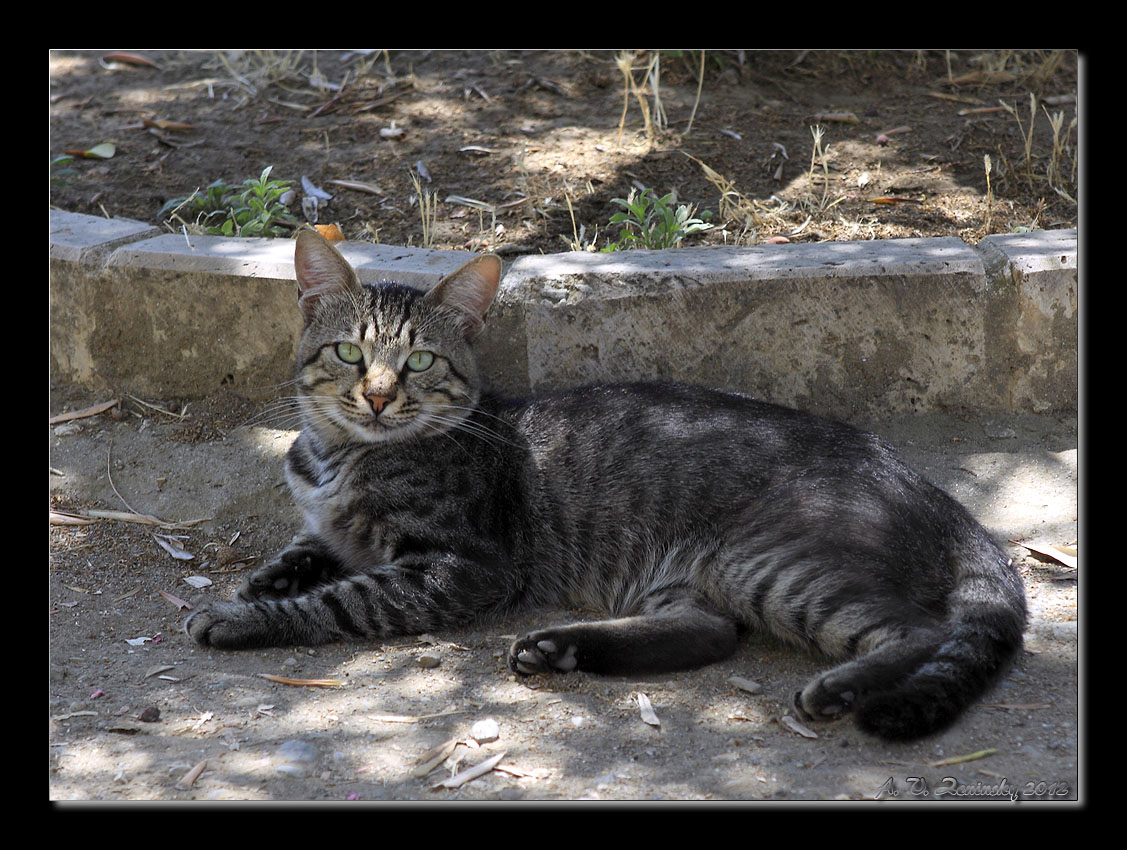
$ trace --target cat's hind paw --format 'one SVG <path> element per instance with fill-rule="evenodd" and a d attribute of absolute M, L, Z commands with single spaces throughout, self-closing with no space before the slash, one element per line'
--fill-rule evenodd
<path fill-rule="evenodd" d="M 857 695 L 846 682 L 835 682 L 828 674 L 814 680 L 802 691 L 794 695 L 794 706 L 803 719 L 814 721 L 829 721 L 837 719 L 853 711 Z"/>
<path fill-rule="evenodd" d="M 260 571 L 250 575 L 242 582 L 235 594 L 236 599 L 245 602 L 252 602 L 259 599 L 284 598 L 298 595 L 300 588 L 298 583 L 294 578 L 279 574 L 272 574 L 264 571 Z"/>
<path fill-rule="evenodd" d="M 243 602 L 253 602 L 258 600 L 290 598 L 300 595 L 324 578 L 325 562 L 318 550 L 301 547 L 293 547 L 282 552 L 269 562 L 252 572 L 242 583 L 236 592 L 235 598 Z"/>
<path fill-rule="evenodd" d="M 576 645 L 561 645 L 558 641 L 548 638 L 529 635 L 518 640 L 510 647 L 508 659 L 510 668 L 516 672 L 527 675 L 557 672 L 571 672 L 577 668 Z"/>

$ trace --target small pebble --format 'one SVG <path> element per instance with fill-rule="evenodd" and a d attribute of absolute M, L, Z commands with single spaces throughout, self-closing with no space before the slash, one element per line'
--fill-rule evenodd
<path fill-rule="evenodd" d="M 485 743 L 494 741 L 499 738 L 499 728 L 497 723 L 493 719 L 489 718 L 475 722 L 471 729 L 471 737 L 479 743 Z"/>
<path fill-rule="evenodd" d="M 295 739 L 285 742 L 279 747 L 274 756 L 275 770 L 279 773 L 300 778 L 308 775 L 310 765 L 318 759 L 317 747 L 307 741 Z"/>
<path fill-rule="evenodd" d="M 433 668 L 438 666 L 441 662 L 441 660 L 438 656 L 430 654 L 424 654 L 417 657 L 415 661 L 416 665 L 423 668 Z"/>
<path fill-rule="evenodd" d="M 763 688 L 760 684 L 746 678 L 738 676 L 732 676 L 726 681 L 730 684 L 739 689 L 752 694 L 760 692 Z"/>

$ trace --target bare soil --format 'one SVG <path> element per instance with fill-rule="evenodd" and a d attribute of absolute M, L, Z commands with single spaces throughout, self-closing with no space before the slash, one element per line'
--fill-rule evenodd
<path fill-rule="evenodd" d="M 378 54 L 138 51 L 158 67 L 104 59 L 106 51 L 55 51 L 50 53 L 50 154 L 112 142 L 117 148 L 112 160 L 80 160 L 52 184 L 51 203 L 62 209 L 165 225 L 158 214 L 164 204 L 220 179 L 235 185 L 272 165 L 272 177 L 298 183 L 303 175 L 334 198 L 318 210 L 319 223 L 337 222 L 348 239 L 417 246 L 425 241 L 413 173 L 438 201 L 429 239 L 435 247 L 486 249 L 512 254 L 603 248 L 620 233 L 608 222 L 632 188 L 648 187 L 712 215 L 713 230 L 690 236 L 685 244 L 753 244 L 775 237 L 799 241 L 955 236 L 969 242 L 1022 227 L 1075 227 L 1078 57 L 1074 51 L 705 52 L 702 79 L 699 52 L 662 53 L 657 91 L 665 119 L 649 126 L 611 51 L 395 51 Z M 655 116 L 653 90 L 643 82 L 652 52 L 632 52 L 633 76 Z M 1056 156 L 1049 114 L 1061 116 Z M 812 127 L 824 129 L 817 157 Z M 458 197 L 479 201 L 486 209 L 448 200 Z M 332 180 L 366 185 L 367 189 L 345 188 Z"/>
<path fill-rule="evenodd" d="M 284 545 L 296 529 L 297 514 L 283 482 L 282 456 L 297 433 L 254 423 L 263 412 L 230 395 L 191 405 L 174 417 L 127 398 L 119 410 L 51 426 L 50 501 L 54 512 L 132 511 L 187 526 L 169 529 L 107 518 L 82 526 L 51 525 L 49 554 L 49 795 L 60 801 L 193 800 L 457 801 L 462 800 L 848 800 L 1077 799 L 1083 777 L 1078 705 L 1076 572 L 1013 542 L 1006 544 L 1025 577 L 1032 613 L 1025 654 L 1000 686 L 947 733 L 912 744 L 888 745 L 859 733 L 849 721 L 815 725 L 809 738 L 787 726 L 792 696 L 827 663 L 766 639 L 750 636 L 731 659 L 698 671 L 640 679 L 590 676 L 516 677 L 507 668 L 504 651 L 519 632 L 591 615 L 580 611 L 546 611 L 393 643 L 272 649 L 237 653 L 201 650 L 183 633 L 184 606 L 231 596 L 246 570 Z M 907 460 L 963 501 L 1003 540 L 1072 543 L 1076 533 L 1076 420 L 1029 416 L 977 423 L 930 415 L 869 424 L 904 449 Z M 451 774 L 503 753 L 496 769 L 458 788 L 439 787 Z M 101 397 L 60 388 L 54 410 L 82 409 Z M 422 772 L 428 750 L 458 741 L 447 762 Z M 176 559 L 155 536 L 172 535 L 193 558 Z M 475 740 L 475 723 L 493 720 L 497 740 Z M 646 724 L 637 695 L 648 697 L 661 725 Z M 332 681 L 335 686 L 287 684 L 263 676 Z M 762 689 L 749 694 L 732 677 L 751 679 Z M 189 583 L 193 576 L 211 582 L 201 589 Z M 194 783 L 184 778 L 202 764 Z"/>
<path fill-rule="evenodd" d="M 1083 794 L 1078 706 L 1076 573 L 1017 544 L 1076 541 L 1076 422 L 1055 417 L 1014 417 L 987 423 L 927 415 L 864 424 L 901 446 L 910 462 L 966 503 L 1007 545 L 1025 576 L 1033 614 L 1024 655 L 1002 685 L 950 732 L 914 744 L 890 745 L 865 737 L 847 721 L 816 726 L 810 738 L 786 725 L 792 695 L 826 662 L 752 636 L 730 660 L 695 672 L 641 679 L 570 676 L 518 679 L 505 666 L 504 651 L 516 633 L 587 614 L 548 611 L 386 645 L 343 645 L 228 653 L 200 650 L 181 631 L 186 606 L 231 595 L 246 569 L 284 546 L 298 519 L 283 482 L 281 458 L 296 434 L 269 419 L 269 412 L 230 394 L 184 405 L 74 387 L 51 387 L 53 415 L 122 396 L 116 409 L 49 427 L 51 510 L 77 514 L 108 510 L 154 516 L 181 529 L 104 518 L 87 525 L 52 525 L 49 534 L 49 798 L 58 801 L 317 801 L 812 800 L 1074 800 Z M 792 240 L 951 235 L 970 240 L 1019 225 L 1072 226 L 1077 210 L 1041 178 L 1051 137 L 1043 113 L 1035 124 L 1033 178 L 1017 174 L 1025 155 L 1017 123 L 1010 113 L 956 114 L 972 105 L 931 97 L 932 92 L 1028 108 L 1028 95 L 1076 92 L 1076 59 L 1069 53 L 1047 81 L 1031 82 L 1050 54 L 1009 55 L 1010 83 L 951 87 L 942 53 L 711 55 L 691 134 L 686 124 L 696 97 L 695 60 L 663 59 L 661 85 L 670 128 L 648 139 L 633 98 L 619 139 L 623 78 L 609 53 L 410 52 L 365 58 L 318 53 L 315 67 L 341 90 L 311 87 L 312 54 L 268 86 L 256 58 L 144 51 L 160 68 L 99 62 L 100 52 L 56 51 L 51 56 L 51 154 L 113 140 L 118 149 L 112 160 L 83 160 L 52 192 L 52 202 L 66 209 L 152 221 L 163 203 L 221 177 L 233 184 L 273 164 L 275 176 L 313 181 L 336 195 L 325 213 L 351 238 L 419 245 L 422 231 L 408 172 L 423 161 L 441 198 L 462 194 L 497 206 L 497 219 L 456 203 L 439 203 L 436 245 L 519 252 L 564 251 L 580 227 L 602 247 L 614 197 L 624 197 L 634 181 L 719 213 L 719 194 L 690 154 L 733 181 L 754 220 L 722 219 L 696 242 L 746 244 L 787 233 Z M 830 184 L 809 178 L 813 114 L 847 110 L 859 123 L 825 123 Z M 496 768 L 455 788 L 438 783 L 496 755 Z M 988 229 L 982 154 L 993 157 L 993 205 Z M 148 132 L 143 118 L 190 122 L 194 130 Z M 969 53 L 952 56 L 952 75 L 985 69 Z M 454 742 L 451 754 L 429 772 L 422 769 L 429 749 Z M 336 178 L 373 184 L 378 194 L 329 187 Z M 192 559 L 174 558 L 154 535 L 172 535 Z M 789 152 L 780 181 L 773 178 L 775 141 Z M 660 725 L 644 720 L 638 694 L 648 696 Z M 393 123 L 407 132 L 388 141 L 377 132 Z M 911 198 L 923 203 L 873 204 L 880 196 Z M 751 694 L 731 682 L 738 675 L 761 686 Z M 488 719 L 497 723 L 496 740 L 475 728 Z M 911 126 L 879 146 L 877 132 Z M 286 684 L 263 675 L 337 684 Z"/>

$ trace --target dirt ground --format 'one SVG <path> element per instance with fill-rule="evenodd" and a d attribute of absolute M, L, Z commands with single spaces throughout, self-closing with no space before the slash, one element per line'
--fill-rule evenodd
<path fill-rule="evenodd" d="M 865 737 L 848 722 L 813 726 L 811 738 L 787 725 L 791 698 L 825 662 L 752 636 L 730 660 L 695 672 L 641 679 L 581 676 L 517 679 L 506 667 L 503 652 L 516 634 L 584 612 L 547 612 L 387 645 L 347 645 L 231 653 L 197 649 L 181 631 L 186 605 L 230 596 L 246 570 L 287 543 L 298 519 L 283 482 L 282 456 L 296 435 L 256 406 L 232 395 L 190 401 L 129 398 L 111 390 L 51 386 L 52 415 L 121 396 L 119 408 L 50 426 L 50 504 L 58 512 L 112 511 L 158 517 L 164 527 L 107 517 L 86 525 L 51 525 L 49 536 L 49 798 L 56 801 L 496 801 L 1074 800 L 1084 796 L 1078 695 L 1076 571 L 1017 544 L 1074 543 L 1076 536 L 1076 418 L 1032 415 L 976 423 L 936 415 L 863 423 L 902 447 L 910 462 L 965 503 L 1007 544 L 1026 581 L 1033 613 L 1025 651 L 1013 673 L 953 730 L 916 744 L 890 745 Z M 281 56 L 143 51 L 159 68 L 101 60 L 106 51 L 58 51 L 51 53 L 51 154 L 113 141 L 113 159 L 77 161 L 52 187 L 53 206 L 156 223 L 162 204 L 219 178 L 235 184 L 273 164 L 275 177 L 309 181 L 335 194 L 319 220 L 338 222 L 348 238 L 421 245 L 422 226 L 410 174 L 422 162 L 439 197 L 433 244 L 521 253 L 605 246 L 613 199 L 642 184 L 713 212 L 714 230 L 689 237 L 693 244 L 751 244 L 782 234 L 793 241 L 951 235 L 970 241 L 1020 226 L 1075 227 L 1074 131 L 1064 134 L 1056 192 L 1044 175 L 1052 156 L 1052 130 L 1039 107 L 1027 174 L 1022 129 L 1028 129 L 1029 92 L 1046 97 L 1077 92 L 1077 56 L 1047 52 L 919 53 L 724 52 L 705 55 L 706 72 L 691 131 L 700 54 L 662 55 L 660 91 L 669 126 L 646 136 L 638 101 L 631 97 L 620 139 L 624 78 L 611 52 L 407 52 Z M 825 160 L 811 169 L 814 115 L 853 112 L 857 123 L 823 120 Z M 451 788 L 441 782 L 496 757 L 492 770 Z M 699 162 L 732 183 L 725 208 Z M 143 119 L 188 122 L 190 130 L 144 127 Z M 451 195 L 483 200 L 493 212 L 446 201 Z M 991 199 L 986 190 L 983 155 L 992 156 Z M 651 703 L 658 725 L 642 716 L 640 693 Z M 1076 106 L 1049 106 L 1070 125 Z M 1016 111 L 969 114 L 1003 101 Z M 948 84 L 969 73 L 995 82 Z M 375 191 L 343 188 L 333 180 L 363 182 Z M 651 54 L 634 54 L 636 81 Z M 291 684 L 264 676 L 336 684 Z M 310 84 L 314 72 L 338 88 Z"/>
<path fill-rule="evenodd" d="M 283 546 L 295 529 L 296 513 L 283 483 L 282 455 L 297 433 L 258 424 L 262 412 L 232 396 L 190 404 L 181 419 L 126 398 L 117 418 L 110 412 L 51 426 L 51 510 L 75 513 L 131 510 L 187 527 L 163 528 L 107 518 L 84 526 L 51 525 L 49 565 L 49 795 L 59 801 L 190 800 L 446 801 L 685 800 L 960 800 L 974 792 L 982 799 L 1076 799 L 1082 776 L 1078 704 L 1076 571 L 1008 543 L 1026 581 L 1033 615 L 1024 655 L 1003 684 L 951 731 L 916 744 L 888 745 L 862 735 L 848 722 L 815 725 L 812 739 L 785 726 L 791 698 L 825 663 L 770 641 L 750 637 L 733 658 L 699 671 L 640 679 L 585 676 L 517 678 L 505 666 L 504 651 L 518 632 L 583 616 L 583 612 L 546 612 L 385 645 L 345 645 L 232 653 L 197 649 L 182 631 L 183 605 L 231 595 L 248 566 Z M 967 504 L 1001 539 L 1070 544 L 1076 536 L 1076 419 L 1032 415 L 977 423 L 930 415 L 869 424 L 903 449 L 908 460 Z M 457 788 L 440 787 L 452 774 L 500 755 L 496 769 Z M 77 391 L 58 390 L 53 410 L 82 409 L 100 398 Z M 445 743 L 454 748 L 446 762 L 426 771 L 427 753 Z M 178 559 L 160 545 L 156 535 L 171 535 L 193 559 Z M 338 682 L 330 686 L 296 685 L 265 679 L 264 675 Z M 661 725 L 645 723 L 637 695 L 645 693 Z M 753 680 L 761 690 L 744 692 L 733 677 Z M 476 724 L 495 722 L 495 739 Z M 184 778 L 204 764 L 194 783 Z"/>
<path fill-rule="evenodd" d="M 712 230 L 689 236 L 684 244 L 753 244 L 772 238 L 807 241 L 954 235 L 969 243 L 1020 227 L 1076 227 L 1078 57 L 1074 51 L 711 51 L 701 52 L 665 51 L 658 56 L 657 103 L 644 77 L 654 52 L 630 52 L 633 80 L 643 87 L 650 126 L 612 51 L 549 51 L 231 52 L 136 51 L 158 67 L 105 58 L 110 52 L 57 50 L 50 53 L 50 148 L 52 157 L 111 141 L 117 150 L 113 158 L 76 160 L 52 181 L 51 204 L 65 210 L 161 224 L 161 206 L 220 179 L 235 185 L 272 165 L 271 178 L 293 181 L 300 197 L 290 207 L 300 217 L 301 177 L 334 197 L 316 213 L 320 223 L 337 222 L 348 239 L 400 245 L 425 243 L 414 173 L 437 203 L 428 239 L 438 248 L 478 248 L 513 254 L 603 248 L 620 233 L 609 221 L 631 189 L 647 187 L 711 214 Z M 1055 156 L 1051 117 L 1060 117 Z M 816 151 L 812 127 L 825 131 Z M 989 188 L 984 158 L 991 157 Z"/>

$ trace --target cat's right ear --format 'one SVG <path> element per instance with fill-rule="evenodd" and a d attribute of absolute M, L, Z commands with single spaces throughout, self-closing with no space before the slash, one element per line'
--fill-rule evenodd
<path fill-rule="evenodd" d="M 310 320 L 318 300 L 326 294 L 347 291 L 361 286 L 353 269 L 339 252 L 320 234 L 312 230 L 302 230 L 297 233 L 294 263 L 299 292 L 299 306 L 306 321 Z"/>

